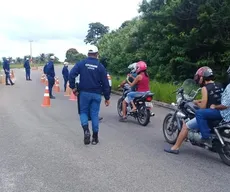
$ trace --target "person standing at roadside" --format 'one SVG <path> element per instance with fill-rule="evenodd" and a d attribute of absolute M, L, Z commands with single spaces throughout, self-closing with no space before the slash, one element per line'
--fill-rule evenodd
<path fill-rule="evenodd" d="M 64 67 L 63 65 L 62 73 L 64 81 L 64 93 L 66 90 L 66 88 L 68 80 L 69 73 L 68 66 L 68 62 L 64 62 Z"/>
<path fill-rule="evenodd" d="M 30 74 L 30 70 L 31 68 L 30 67 L 29 58 L 26 58 L 24 65 L 26 76 L 26 80 L 27 80 L 31 81 Z"/>
<path fill-rule="evenodd" d="M 103 93 L 105 100 L 105 105 L 109 107 L 110 101 L 110 90 L 109 83 L 107 77 L 107 73 L 104 66 L 99 62 L 98 57 L 98 47 L 91 45 L 88 51 L 88 57 L 85 59 L 75 64 L 75 65 L 71 70 L 69 76 L 69 85 L 75 95 L 79 94 L 79 99 L 80 117 L 81 123 L 84 133 L 84 144 L 86 145 L 90 144 L 90 138 L 91 136 L 88 125 L 88 119 L 89 121 L 88 113 L 90 110 L 90 115 L 92 119 L 92 127 L 93 133 L 92 140 L 92 144 L 95 145 L 99 142 L 98 136 L 99 128 L 99 115 L 101 100 L 101 94 Z M 80 74 L 80 80 L 77 88 L 76 86 L 75 79 Z"/>
<path fill-rule="evenodd" d="M 11 79 L 10 76 L 10 59 L 8 56 L 7 60 L 5 57 L 3 60 L 3 69 L 5 73 L 5 81 L 6 85 L 14 85 L 14 84 Z M 9 84 L 8 79 L 10 82 L 10 84 Z"/>

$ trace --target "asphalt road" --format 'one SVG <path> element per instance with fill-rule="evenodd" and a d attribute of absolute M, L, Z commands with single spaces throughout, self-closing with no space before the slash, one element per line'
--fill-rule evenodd
<path fill-rule="evenodd" d="M 83 143 L 83 132 L 80 126 L 76 102 L 70 101 L 65 97 L 63 92 L 55 94 L 57 100 L 52 100 L 50 109 L 41 107 L 45 87 L 40 82 L 41 71 L 32 71 L 32 82 L 25 81 L 23 69 L 15 70 L 16 82 L 14 87 L 0 85 L 0 192 L 7 192 L 120 192 L 197 192 L 228 192 L 230 188 L 230 168 L 222 163 L 217 154 L 192 146 L 188 142 L 183 146 L 179 155 L 166 154 L 163 150 L 165 143 L 162 132 L 162 121 L 168 110 L 155 107 L 156 116 L 151 118 L 151 123 L 146 127 L 139 126 L 132 118 L 126 123 L 119 122 L 116 110 L 116 103 L 118 96 L 112 95 L 110 107 L 105 107 L 102 102 L 101 114 L 104 118 L 100 125 L 100 142 L 97 146 L 90 145 L 86 147 Z M 61 80 L 61 69 L 57 67 L 56 72 Z M 61 81 L 61 91 L 63 86 Z"/>

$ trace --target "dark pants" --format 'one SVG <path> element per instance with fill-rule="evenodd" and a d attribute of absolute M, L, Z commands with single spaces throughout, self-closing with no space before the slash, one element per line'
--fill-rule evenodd
<path fill-rule="evenodd" d="M 90 110 L 90 114 L 92 121 L 92 125 L 93 133 L 98 133 L 99 129 L 99 113 L 101 101 L 101 96 L 100 94 L 85 92 L 81 92 L 79 96 L 80 118 L 82 127 L 87 126 L 88 126 L 89 115 L 88 115 Z"/>
<path fill-rule="evenodd" d="M 208 125 L 208 119 L 209 121 L 211 120 L 213 121 L 218 120 L 222 120 L 222 117 L 219 110 L 208 108 L 210 109 L 200 109 L 196 111 L 196 117 L 197 123 L 201 133 L 203 139 L 208 139 L 210 135 L 210 129 Z"/>
<path fill-rule="evenodd" d="M 26 80 L 30 80 L 30 69 L 26 68 L 25 70 L 26 76 Z"/>
<path fill-rule="evenodd" d="M 64 81 L 64 91 L 66 91 L 67 84 L 68 80 L 68 77 L 63 77 Z"/>
<path fill-rule="evenodd" d="M 49 93 L 50 97 L 53 96 L 52 93 L 52 91 L 55 81 L 54 77 L 48 76 L 47 77 L 48 81 Z"/>
<path fill-rule="evenodd" d="M 13 83 L 10 77 L 10 73 L 9 72 L 5 72 L 5 83 L 8 84 L 9 84 L 8 81 L 9 80 L 12 86 Z"/>

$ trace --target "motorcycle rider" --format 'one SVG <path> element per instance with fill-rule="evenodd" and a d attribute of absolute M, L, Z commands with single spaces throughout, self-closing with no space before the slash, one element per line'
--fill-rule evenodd
<path fill-rule="evenodd" d="M 129 65 L 128 68 L 130 70 L 130 74 L 128 75 L 129 77 L 128 78 L 131 83 L 133 82 L 137 75 L 136 71 L 136 67 L 137 63 L 133 63 Z M 126 85 L 127 81 L 127 78 L 123 81 L 122 82 L 118 87 L 123 87 L 125 83 Z M 136 85 L 135 85 L 131 87 L 132 92 L 133 91 L 136 91 Z"/>
<path fill-rule="evenodd" d="M 135 85 L 137 85 L 137 89 L 135 93 L 134 91 L 128 93 L 122 104 L 122 109 L 123 117 L 119 120 L 122 122 L 126 121 L 127 120 L 126 113 L 126 104 L 132 103 L 132 111 L 130 112 L 134 112 L 136 111 L 136 107 L 133 101 L 135 97 L 141 96 L 142 95 L 149 91 L 150 91 L 149 84 L 149 77 L 146 71 L 147 69 L 147 64 L 143 61 L 138 61 L 136 65 L 136 71 L 137 75 L 133 82 L 131 83 L 128 78 L 127 81 L 132 88 Z"/>
<path fill-rule="evenodd" d="M 203 109 L 208 108 L 212 105 L 219 105 L 221 100 L 221 93 L 223 92 L 223 88 L 221 84 L 217 83 L 214 82 L 214 77 L 212 69 L 206 66 L 199 68 L 194 76 L 194 79 L 198 85 L 199 84 L 202 88 L 201 90 L 202 98 L 203 99 L 197 100 L 193 100 L 194 104 L 198 105 L 198 107 Z M 195 117 L 187 122 L 183 122 L 182 130 L 181 131 L 178 137 L 176 142 L 171 148 L 166 147 L 163 151 L 170 153 L 177 154 L 179 153 L 179 149 L 183 142 L 187 137 L 189 129 L 198 129 L 199 127 Z"/>
<path fill-rule="evenodd" d="M 196 111 L 196 117 L 198 126 L 199 126 L 202 137 L 203 142 L 208 142 L 209 140 L 210 135 L 210 131 L 208 123 L 208 121 L 217 120 L 222 120 L 222 119 L 226 122 L 230 122 L 230 66 L 227 71 L 228 79 L 229 84 L 227 86 L 222 94 L 221 100 L 221 104 L 218 105 L 212 104 L 209 109 L 200 109 Z"/>

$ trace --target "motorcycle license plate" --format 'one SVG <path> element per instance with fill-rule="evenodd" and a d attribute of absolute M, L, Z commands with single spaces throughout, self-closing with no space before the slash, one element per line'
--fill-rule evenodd
<path fill-rule="evenodd" d="M 153 106 L 152 102 L 145 102 L 146 107 L 152 108 Z"/>

